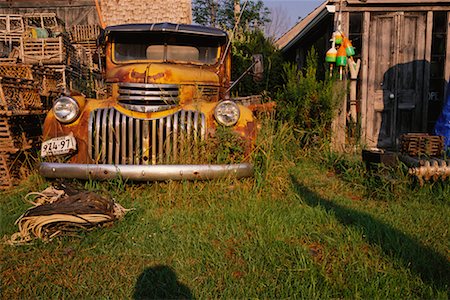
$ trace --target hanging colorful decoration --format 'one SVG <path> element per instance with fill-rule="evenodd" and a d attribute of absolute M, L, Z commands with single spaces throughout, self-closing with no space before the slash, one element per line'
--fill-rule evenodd
<path fill-rule="evenodd" d="M 339 68 L 339 76 L 342 81 L 344 71 L 347 67 L 348 62 L 348 58 L 352 58 L 356 53 L 351 41 L 347 38 L 342 30 L 342 0 L 341 0 L 340 9 L 336 24 L 334 25 L 336 26 L 331 39 L 332 45 L 330 49 L 326 53 L 325 61 L 330 64 L 330 76 L 334 75 L 333 74 L 334 64 Z M 353 61 L 353 59 L 350 60 Z"/>
<path fill-rule="evenodd" d="M 326 59 L 325 59 L 328 64 L 329 62 L 330 71 L 330 75 L 332 75 L 333 71 L 333 67 L 335 62 L 336 64 L 337 55 L 337 51 L 335 45 L 335 44 L 333 41 L 332 47 L 327 51 L 326 55 Z"/>

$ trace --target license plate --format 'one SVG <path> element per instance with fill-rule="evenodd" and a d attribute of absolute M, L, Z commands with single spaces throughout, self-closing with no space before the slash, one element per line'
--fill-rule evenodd
<path fill-rule="evenodd" d="M 72 135 L 68 135 L 68 136 L 59 137 L 48 140 L 42 143 L 41 148 L 41 157 L 59 155 L 68 153 L 76 150 L 76 140 Z"/>

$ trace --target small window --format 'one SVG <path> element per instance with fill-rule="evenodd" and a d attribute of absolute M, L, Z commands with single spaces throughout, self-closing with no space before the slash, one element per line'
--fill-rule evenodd
<path fill-rule="evenodd" d="M 185 46 L 171 45 L 167 47 L 167 60 L 172 61 L 181 61 L 194 62 L 198 62 L 199 60 L 199 49 L 196 48 L 191 46 Z"/>
<path fill-rule="evenodd" d="M 164 45 L 151 45 L 147 47 L 146 54 L 146 58 L 150 60 L 163 60 L 164 58 Z"/>

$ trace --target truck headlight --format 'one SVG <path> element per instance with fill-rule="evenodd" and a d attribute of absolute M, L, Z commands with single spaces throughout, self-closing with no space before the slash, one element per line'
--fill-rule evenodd
<path fill-rule="evenodd" d="M 238 106 L 232 101 L 226 100 L 228 101 L 223 101 L 218 104 L 215 109 L 214 114 L 215 117 L 217 121 L 221 124 L 225 126 L 231 126 L 235 125 L 238 121 L 240 116 L 240 111 Z"/>
<path fill-rule="evenodd" d="M 56 100 L 55 101 L 53 105 L 53 111 L 56 118 L 59 122 L 64 123 L 70 123 L 74 121 L 78 116 L 80 112 L 80 109 L 78 104 L 75 100 L 71 98 L 66 96 L 62 96 Z"/>

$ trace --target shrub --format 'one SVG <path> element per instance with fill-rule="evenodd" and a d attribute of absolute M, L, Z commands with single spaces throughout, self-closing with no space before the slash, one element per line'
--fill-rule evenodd
<path fill-rule="evenodd" d="M 283 78 L 285 83 L 282 89 L 279 90 L 276 97 L 277 103 L 278 117 L 291 123 L 310 141 L 312 137 L 329 138 L 331 124 L 335 114 L 339 98 L 343 96 L 343 91 L 339 91 L 338 84 L 334 78 L 326 78 L 320 81 L 317 77 L 318 63 L 317 53 L 313 47 L 307 57 L 306 66 L 304 70 L 298 70 L 296 65 L 291 63 L 285 63 L 283 66 Z"/>
<path fill-rule="evenodd" d="M 262 54 L 264 62 L 264 78 L 259 82 L 254 82 L 252 76 L 245 76 L 240 82 L 232 91 L 233 95 L 244 96 L 260 94 L 264 92 L 273 91 L 281 87 L 283 78 L 280 75 L 282 72 L 283 59 L 280 52 L 277 50 L 272 41 L 266 38 L 260 30 L 247 30 L 235 34 L 232 50 L 232 79 L 235 80 L 252 64 L 252 54 Z"/>

